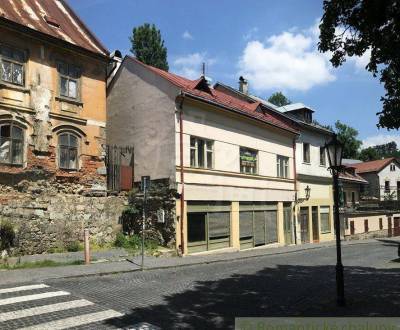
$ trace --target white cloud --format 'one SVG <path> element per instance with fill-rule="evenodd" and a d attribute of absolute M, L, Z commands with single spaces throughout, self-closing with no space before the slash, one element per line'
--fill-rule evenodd
<path fill-rule="evenodd" d="M 239 74 L 247 78 L 254 89 L 258 91 L 274 90 L 279 89 L 286 89 L 306 91 L 315 86 L 327 83 L 335 80 L 335 76 L 331 72 L 332 68 L 328 60 L 327 56 L 318 52 L 315 25 L 308 29 L 298 33 L 294 33 L 297 30 L 285 31 L 280 34 L 271 36 L 263 42 L 257 40 L 249 41 L 244 49 L 239 61 Z"/>
<path fill-rule="evenodd" d="M 398 134 L 377 134 L 379 135 L 371 136 L 363 140 L 363 148 L 366 148 L 372 146 L 384 144 L 388 143 L 393 141 L 396 142 L 397 146 L 400 147 L 400 135 Z"/>
<path fill-rule="evenodd" d="M 206 63 L 206 68 L 214 64 L 216 60 L 208 57 L 206 52 L 201 53 L 197 52 L 195 53 L 189 54 L 177 57 L 173 62 L 173 70 L 176 74 L 181 75 L 187 78 L 192 79 L 196 79 L 200 77 L 202 69 L 202 63 Z"/>
<path fill-rule="evenodd" d="M 186 40 L 193 40 L 194 38 L 189 31 L 186 30 L 182 35 L 182 38 Z"/>
<path fill-rule="evenodd" d="M 357 70 L 364 70 L 367 64 L 369 63 L 371 55 L 371 49 L 369 49 L 361 56 L 354 56 L 350 58 L 350 61 L 353 62 Z"/>
<path fill-rule="evenodd" d="M 259 30 L 258 27 L 254 27 L 252 28 L 251 28 L 248 32 L 243 35 L 243 39 L 246 41 L 252 39 L 254 39 L 255 36 Z"/>

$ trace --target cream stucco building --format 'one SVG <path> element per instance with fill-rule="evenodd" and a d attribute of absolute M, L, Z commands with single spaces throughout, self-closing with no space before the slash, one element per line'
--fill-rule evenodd
<path fill-rule="evenodd" d="M 108 126 L 107 143 L 114 145 L 134 145 L 134 181 L 139 183 L 141 176 L 149 175 L 153 181 L 162 180 L 177 190 L 175 217 L 176 247 L 185 254 L 219 249 L 236 250 L 264 246 L 275 246 L 294 243 L 295 236 L 292 213 L 295 197 L 295 160 L 294 145 L 299 133 L 293 121 L 276 111 L 272 111 L 260 101 L 239 99 L 210 86 L 204 77 L 192 81 L 144 64 L 131 57 L 125 57 L 109 88 L 107 101 L 108 111 Z"/>

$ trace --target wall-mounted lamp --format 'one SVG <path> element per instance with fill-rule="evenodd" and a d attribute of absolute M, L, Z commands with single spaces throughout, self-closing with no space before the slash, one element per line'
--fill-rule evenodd
<path fill-rule="evenodd" d="M 305 189 L 305 200 L 309 200 L 310 196 L 311 189 L 307 184 L 307 187 Z"/>

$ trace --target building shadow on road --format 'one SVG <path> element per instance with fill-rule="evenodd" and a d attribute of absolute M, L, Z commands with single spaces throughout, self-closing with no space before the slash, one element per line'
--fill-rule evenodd
<path fill-rule="evenodd" d="M 147 322 L 165 329 L 226 329 L 233 328 L 235 317 L 300 316 L 400 316 L 400 268 L 382 269 L 359 267 L 345 267 L 345 287 L 347 303 L 346 307 L 336 307 L 335 270 L 333 266 L 312 266 L 280 265 L 275 267 L 266 268 L 254 274 L 236 274 L 227 278 L 210 281 L 197 281 L 194 287 L 180 293 L 164 296 L 165 303 L 143 308 L 136 308 L 122 318 L 107 321 L 109 326 L 128 327 L 139 322 Z"/>

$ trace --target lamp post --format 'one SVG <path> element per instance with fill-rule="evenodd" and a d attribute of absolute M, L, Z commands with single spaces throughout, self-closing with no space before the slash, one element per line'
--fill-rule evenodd
<path fill-rule="evenodd" d="M 337 302 L 338 306 L 345 306 L 344 287 L 343 264 L 342 265 L 341 250 L 340 225 L 339 210 L 339 188 L 338 179 L 339 173 L 342 168 L 342 158 L 343 146 L 337 139 L 336 133 L 330 142 L 326 143 L 325 146 L 327 152 L 329 163 L 329 168 L 331 171 L 333 177 L 334 193 L 334 221 L 336 240 L 336 249 L 337 255 L 336 274 L 337 296 Z"/>

